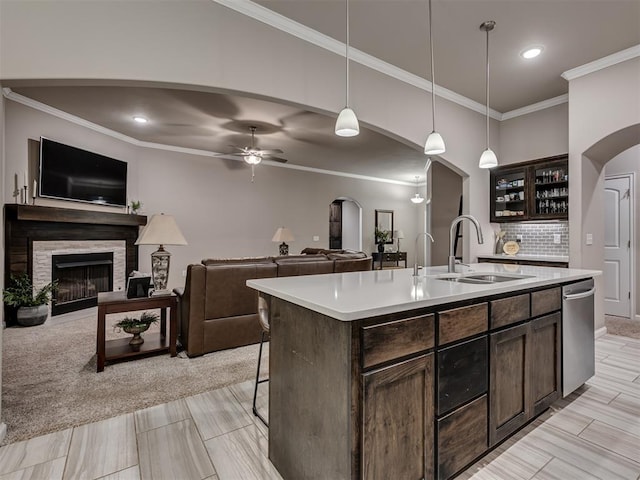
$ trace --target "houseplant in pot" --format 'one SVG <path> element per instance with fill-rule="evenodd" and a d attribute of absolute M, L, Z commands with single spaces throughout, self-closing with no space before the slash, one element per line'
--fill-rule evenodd
<path fill-rule="evenodd" d="M 126 317 L 115 324 L 113 329 L 118 329 L 130 334 L 133 334 L 133 338 L 130 340 L 129 345 L 134 346 L 138 346 L 145 342 L 144 341 L 140 334 L 148 329 L 153 324 L 157 322 L 159 318 L 157 314 L 145 312 L 139 318 L 135 317 Z"/>
<path fill-rule="evenodd" d="M 51 298 L 51 295 L 57 287 L 57 281 L 51 282 L 45 285 L 35 292 L 31 278 L 25 273 L 15 276 L 11 274 L 9 285 L 3 292 L 3 299 L 5 304 L 17 309 L 17 314 L 16 319 L 18 324 L 22 326 L 32 326 L 39 325 L 45 322 L 48 316 L 48 304 Z"/>
<path fill-rule="evenodd" d="M 384 252 L 384 245 L 390 240 L 391 232 L 387 230 L 379 229 L 376 226 L 375 231 L 375 241 L 377 245 L 378 251 L 380 253 Z"/>

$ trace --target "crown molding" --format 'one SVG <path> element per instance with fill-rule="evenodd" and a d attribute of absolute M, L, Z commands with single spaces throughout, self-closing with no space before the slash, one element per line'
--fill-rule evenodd
<path fill-rule="evenodd" d="M 8 99 L 69 122 L 130 144 L 139 147 L 168 151 L 190 155 L 205 156 L 215 158 L 222 158 L 242 162 L 244 160 L 222 154 L 217 152 L 156 143 L 152 142 L 142 141 L 107 128 L 37 101 L 16 93 L 5 87 L 2 91 L 3 96 Z M 413 187 L 415 183 L 377 177 L 321 169 L 290 164 L 284 164 L 263 159 L 262 164 L 276 167 L 355 179 Z"/>
<path fill-rule="evenodd" d="M 570 81 L 600 70 L 617 64 L 634 58 L 640 57 L 640 45 L 636 45 L 631 47 L 575 68 L 565 71 L 561 75 L 565 80 Z"/>
<path fill-rule="evenodd" d="M 564 94 L 559 96 L 552 98 L 533 104 L 517 109 L 508 112 L 502 113 L 500 120 L 502 121 L 506 120 L 531 113 L 553 107 L 564 103 L 568 103 L 569 99 L 568 94 Z"/>
<path fill-rule="evenodd" d="M 342 57 L 346 56 L 346 44 L 341 42 L 264 7 L 249 0 L 212 0 L 212 1 L 305 41 Z M 349 59 L 371 69 L 430 93 L 432 92 L 432 82 L 426 79 L 402 69 L 350 46 L 349 51 Z M 484 115 L 486 109 L 485 105 L 436 84 L 436 95 L 442 98 Z M 489 115 L 496 120 L 500 120 L 502 113 L 490 108 Z"/>

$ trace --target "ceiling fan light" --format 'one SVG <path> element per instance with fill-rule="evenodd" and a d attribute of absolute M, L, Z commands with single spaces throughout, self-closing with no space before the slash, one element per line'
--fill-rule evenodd
<path fill-rule="evenodd" d="M 259 164 L 262 160 L 260 156 L 252 154 L 243 157 L 245 162 L 251 165 L 255 165 Z"/>
<path fill-rule="evenodd" d="M 419 195 L 421 194 L 417 193 L 410 199 L 414 204 L 419 204 L 423 202 L 424 200 L 424 198 Z"/>
<path fill-rule="evenodd" d="M 336 122 L 335 129 L 335 134 L 339 136 L 346 137 L 350 137 L 359 135 L 359 123 L 354 111 L 350 107 L 345 107 L 340 113 Z"/>
<path fill-rule="evenodd" d="M 444 153 L 446 150 L 443 138 L 439 133 L 433 131 L 428 137 L 425 144 L 424 153 L 428 155 L 436 155 Z"/>
<path fill-rule="evenodd" d="M 480 158 L 479 164 L 479 168 L 492 168 L 498 166 L 498 161 L 496 156 L 494 152 L 489 148 L 485 149 Z"/>

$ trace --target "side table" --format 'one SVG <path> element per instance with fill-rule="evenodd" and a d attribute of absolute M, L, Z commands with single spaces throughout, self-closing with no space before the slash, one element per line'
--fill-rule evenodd
<path fill-rule="evenodd" d="M 97 372 L 102 372 L 106 361 L 131 358 L 152 353 L 169 351 L 172 358 L 176 356 L 177 330 L 177 298 L 175 294 L 160 296 L 128 299 L 123 291 L 117 292 L 102 292 L 98 294 L 97 343 L 96 347 L 97 353 Z M 105 335 L 106 321 L 106 315 L 110 314 L 134 311 L 161 309 L 160 334 L 153 333 L 144 335 L 144 343 L 138 347 L 130 347 L 128 338 L 124 338 L 106 341 Z M 167 344 L 166 336 L 166 310 L 170 311 L 169 332 L 169 340 Z"/>
<path fill-rule="evenodd" d="M 372 269 L 376 270 L 376 262 L 379 266 L 379 270 L 383 268 L 383 262 L 395 262 L 395 266 L 399 268 L 401 260 L 404 264 L 404 268 L 407 268 L 407 252 L 385 252 L 381 253 L 377 252 L 372 252 Z"/>

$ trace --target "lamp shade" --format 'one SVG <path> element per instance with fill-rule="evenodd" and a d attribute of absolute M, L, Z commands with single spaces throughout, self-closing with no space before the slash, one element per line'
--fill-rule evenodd
<path fill-rule="evenodd" d="M 480 158 L 479 164 L 479 168 L 492 168 L 498 166 L 498 161 L 496 156 L 494 152 L 489 148 L 485 149 Z"/>
<path fill-rule="evenodd" d="M 446 151 L 444 141 L 441 135 L 437 132 L 433 131 L 428 137 L 425 144 L 424 153 L 428 155 L 435 155 L 443 153 Z"/>
<path fill-rule="evenodd" d="M 155 214 L 151 219 L 145 228 L 143 229 L 135 243 L 137 245 L 187 245 L 187 242 L 177 225 L 173 215 Z"/>
<path fill-rule="evenodd" d="M 404 232 L 401 230 L 398 230 L 394 231 L 394 238 L 400 239 L 404 239 L 405 237 Z"/>
<path fill-rule="evenodd" d="M 356 136 L 359 134 L 359 124 L 356 116 L 354 111 L 350 107 L 345 107 L 340 113 L 336 122 L 335 129 L 335 134 L 339 136 L 347 137 Z"/>
<path fill-rule="evenodd" d="M 416 193 L 412 198 L 411 196 L 411 201 L 415 204 L 419 204 L 423 202 L 425 199 L 418 193 Z"/>
<path fill-rule="evenodd" d="M 289 228 L 283 227 L 279 227 L 274 235 L 272 239 L 273 242 L 288 242 L 295 241 L 295 239 L 291 232 Z"/>

